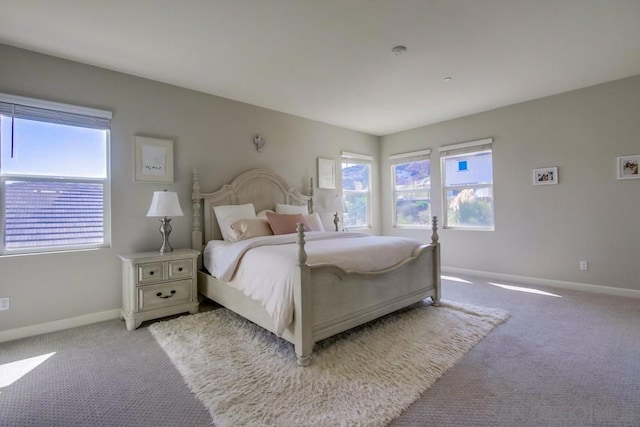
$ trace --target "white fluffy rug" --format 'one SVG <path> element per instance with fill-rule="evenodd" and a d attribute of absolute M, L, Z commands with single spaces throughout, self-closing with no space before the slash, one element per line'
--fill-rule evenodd
<path fill-rule="evenodd" d="M 226 309 L 220 309 L 153 324 L 148 328 L 181 373 L 190 388 L 209 410 L 216 426 L 258 425 L 263 426 L 326 426 L 349 425 L 376 426 L 386 425 L 410 405 L 469 350 L 496 326 L 506 320 L 510 314 L 503 310 L 443 302 L 440 308 L 425 304 L 391 315 L 317 344 L 311 366 L 305 368 L 297 367 L 295 353 L 292 345 Z"/>

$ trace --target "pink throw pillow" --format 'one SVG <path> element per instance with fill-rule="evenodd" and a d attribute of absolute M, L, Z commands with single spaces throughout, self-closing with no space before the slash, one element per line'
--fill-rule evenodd
<path fill-rule="evenodd" d="M 297 224 L 301 222 L 305 224 L 305 230 L 310 230 L 310 227 L 305 222 L 302 214 L 279 214 L 268 212 L 266 212 L 267 219 L 274 235 L 297 233 Z"/>

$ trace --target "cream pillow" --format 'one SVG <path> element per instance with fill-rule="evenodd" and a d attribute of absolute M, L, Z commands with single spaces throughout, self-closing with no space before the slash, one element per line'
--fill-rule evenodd
<path fill-rule="evenodd" d="M 256 216 L 258 218 L 268 219 L 266 214 L 267 212 L 276 213 L 272 210 L 263 210 L 259 212 L 258 212 Z"/>
<path fill-rule="evenodd" d="M 241 219 L 248 219 L 256 217 L 255 209 L 252 203 L 239 205 L 230 205 L 216 206 L 213 208 L 222 235 L 225 241 L 235 241 L 235 233 L 231 228 L 231 224 Z"/>
<path fill-rule="evenodd" d="M 325 231 L 322 221 L 318 213 L 312 213 L 314 214 L 303 215 L 303 220 L 305 224 L 306 229 L 306 231 Z"/>
<path fill-rule="evenodd" d="M 309 213 L 306 205 L 291 205 L 276 203 L 276 213 L 281 214 L 301 214 L 305 215 Z"/>
<path fill-rule="evenodd" d="M 266 236 L 273 235 L 273 232 L 267 220 L 262 218 L 251 218 L 249 219 L 241 219 L 231 224 L 230 226 L 234 235 L 235 240 L 238 241 L 260 236 Z"/>

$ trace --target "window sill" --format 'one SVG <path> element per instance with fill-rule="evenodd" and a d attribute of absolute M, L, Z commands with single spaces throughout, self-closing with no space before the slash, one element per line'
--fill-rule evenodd
<path fill-rule="evenodd" d="M 446 230 L 461 231 L 495 231 L 495 227 L 460 227 L 445 226 L 442 228 Z"/>
<path fill-rule="evenodd" d="M 105 246 L 101 247 L 81 248 L 70 249 L 52 250 L 42 250 L 42 249 L 30 251 L 12 252 L 7 252 L 0 254 L 0 258 L 5 258 L 27 256 L 40 255 L 38 256 L 47 255 L 63 254 L 72 253 L 83 252 L 96 251 L 110 248 L 110 246 Z"/>
<path fill-rule="evenodd" d="M 343 229 L 345 231 L 353 231 L 366 230 L 370 230 L 373 228 L 370 226 L 344 226 Z"/>
<path fill-rule="evenodd" d="M 407 230 L 415 229 L 416 230 L 423 230 L 430 229 L 433 227 L 430 225 L 394 225 L 393 227 L 394 229 Z"/>

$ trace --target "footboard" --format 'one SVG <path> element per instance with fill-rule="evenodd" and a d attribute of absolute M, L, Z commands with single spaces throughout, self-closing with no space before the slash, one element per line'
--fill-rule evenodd
<path fill-rule="evenodd" d="M 299 250 L 300 286 L 294 289 L 295 307 L 293 327 L 298 364 L 304 366 L 308 365 L 314 343 L 430 297 L 436 306 L 440 302 L 440 259 L 437 229 L 437 218 L 433 216 L 431 244 L 421 246 L 415 250 L 411 257 L 390 268 L 375 272 L 347 271 L 333 265 L 307 265 L 303 228 L 299 226 Z"/>

